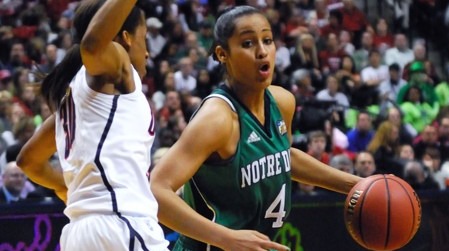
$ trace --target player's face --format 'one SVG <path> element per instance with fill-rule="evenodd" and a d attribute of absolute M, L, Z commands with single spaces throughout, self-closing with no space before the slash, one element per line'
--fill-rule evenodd
<path fill-rule="evenodd" d="M 146 36 L 147 28 L 145 24 L 143 16 L 142 15 L 142 19 L 134 34 L 132 36 L 133 40 L 130 46 L 129 53 L 130 58 L 131 62 L 141 78 L 145 77 L 146 71 L 146 61 L 149 55 L 146 44 Z"/>
<path fill-rule="evenodd" d="M 235 29 L 232 37 L 228 40 L 229 46 L 229 51 L 225 52 L 226 56 L 225 63 L 229 77 L 235 82 L 246 85 L 250 85 L 257 88 L 263 87 L 264 88 L 271 84 L 273 76 L 275 55 L 276 50 L 270 25 L 265 17 L 259 14 L 253 14 L 238 18 L 235 22 Z"/>

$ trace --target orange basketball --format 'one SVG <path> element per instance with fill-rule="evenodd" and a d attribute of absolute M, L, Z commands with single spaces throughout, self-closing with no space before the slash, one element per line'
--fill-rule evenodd
<path fill-rule="evenodd" d="M 344 216 L 346 228 L 352 237 L 357 243 L 366 248 L 372 250 L 393 250 L 401 248 L 409 242 L 415 235 L 420 225 L 421 217 L 421 206 L 419 198 L 411 186 L 403 180 L 393 175 L 383 175 L 379 174 L 368 177 L 362 180 L 353 187 L 346 198 L 344 209 Z"/>

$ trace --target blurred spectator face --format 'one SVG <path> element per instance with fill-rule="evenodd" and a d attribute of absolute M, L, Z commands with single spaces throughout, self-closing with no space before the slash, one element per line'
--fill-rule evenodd
<path fill-rule="evenodd" d="M 388 25 L 385 19 L 379 19 L 377 24 L 376 27 L 376 31 L 378 35 L 383 35 L 387 34 L 388 30 Z"/>
<path fill-rule="evenodd" d="M 417 44 L 416 46 L 415 44 L 414 51 L 415 60 L 417 60 L 424 61 L 426 58 L 426 51 L 425 47 L 421 44 Z"/>
<path fill-rule="evenodd" d="M 368 114 L 362 113 L 358 115 L 357 128 L 359 131 L 366 132 L 370 130 L 372 126 L 372 122 L 370 117 Z"/>
<path fill-rule="evenodd" d="M 393 69 L 392 69 L 390 70 L 389 71 L 390 79 L 393 81 L 398 81 L 400 78 L 399 72 L 397 70 Z"/>
<path fill-rule="evenodd" d="M 189 58 L 182 58 L 180 62 L 180 71 L 181 71 L 183 76 L 185 77 L 189 76 L 192 72 L 193 68 L 192 64 L 192 60 Z"/>
<path fill-rule="evenodd" d="M 435 127 L 431 125 L 427 125 L 424 129 L 421 134 L 421 138 L 423 142 L 433 144 L 437 142 L 438 138 L 438 136 L 437 131 Z"/>
<path fill-rule="evenodd" d="M 173 91 L 168 91 L 166 95 L 166 105 L 169 109 L 171 111 L 175 111 L 179 109 L 180 109 L 180 97 L 178 93 L 179 92 Z"/>
<path fill-rule="evenodd" d="M 449 117 L 447 118 L 443 118 L 440 123 L 439 128 L 439 137 L 441 137 L 447 139 L 449 138 Z"/>
<path fill-rule="evenodd" d="M 6 165 L 3 175 L 2 175 L 4 187 L 13 195 L 17 197 L 19 196 L 25 184 L 26 178 L 26 177 L 22 170 L 17 166 L 15 162 L 11 162 Z"/>
<path fill-rule="evenodd" d="M 200 70 L 198 78 L 200 84 L 209 84 L 210 80 L 209 72 L 205 69 L 201 69 L 203 70 Z"/>
<path fill-rule="evenodd" d="M 364 32 L 362 36 L 362 40 L 361 43 L 362 43 L 362 47 L 367 48 L 368 48 L 372 47 L 373 43 L 373 38 L 371 33 L 369 32 Z"/>
<path fill-rule="evenodd" d="M 159 65 L 159 73 L 162 75 L 167 73 L 170 69 L 170 65 L 168 61 L 166 60 L 162 60 Z"/>
<path fill-rule="evenodd" d="M 326 139 L 322 137 L 316 137 L 312 138 L 308 145 L 308 150 L 311 154 L 315 155 L 319 155 L 323 153 L 325 151 L 326 143 Z"/>
<path fill-rule="evenodd" d="M 438 156 L 432 156 L 432 154 L 426 153 L 422 156 L 422 161 L 426 166 L 430 168 L 432 172 L 436 172 L 440 169 L 441 161 L 440 157 Z"/>
<path fill-rule="evenodd" d="M 21 107 L 19 103 L 13 103 L 11 107 L 11 120 L 12 124 L 14 124 L 18 123 L 19 120 L 25 116 L 25 112 L 23 108 Z"/>
<path fill-rule="evenodd" d="M 336 78 L 337 77 L 331 76 L 330 75 L 327 79 L 327 88 L 330 94 L 333 95 L 337 93 L 338 89 L 338 82 Z"/>
<path fill-rule="evenodd" d="M 63 36 L 62 40 L 61 47 L 65 49 L 69 49 L 73 44 L 73 39 L 71 34 L 69 33 L 65 33 Z"/>
<path fill-rule="evenodd" d="M 336 34 L 332 33 L 330 33 L 328 37 L 327 44 L 330 49 L 334 49 L 337 48 L 339 43 Z"/>
<path fill-rule="evenodd" d="M 407 182 L 411 185 L 422 184 L 425 180 L 425 175 L 424 170 L 420 163 L 415 161 L 411 161 L 406 164 L 404 168 L 404 177 Z"/>
<path fill-rule="evenodd" d="M 60 29 L 65 30 L 71 29 L 70 28 L 71 24 L 70 20 L 66 17 L 65 16 L 61 16 L 58 21 L 57 25 Z"/>
<path fill-rule="evenodd" d="M 193 65 L 195 65 L 199 60 L 198 49 L 196 48 L 190 48 L 188 54 L 188 56 L 191 60 Z"/>
<path fill-rule="evenodd" d="M 357 175 L 364 178 L 369 176 L 373 174 L 376 170 L 376 168 L 375 163 L 373 157 L 370 153 L 366 152 L 362 152 L 357 155 L 355 162 L 355 166 L 354 167 Z"/>
<path fill-rule="evenodd" d="M 410 88 L 408 93 L 407 98 L 410 102 L 415 103 L 416 103 L 420 102 L 421 94 L 419 90 L 420 89 L 414 88 Z"/>
<path fill-rule="evenodd" d="M 343 1 L 344 8 L 348 9 L 352 9 L 354 5 L 353 6 L 353 1 L 351 0 L 343 0 L 342 3 Z"/>
<path fill-rule="evenodd" d="M 10 54 L 10 62 L 13 64 L 20 64 L 23 60 L 25 56 L 25 52 L 24 45 L 21 43 L 16 43 L 12 45 L 12 46 Z"/>
<path fill-rule="evenodd" d="M 390 130 L 388 140 L 389 142 L 387 143 L 392 143 L 390 144 L 397 142 L 399 138 L 399 130 L 397 126 L 393 126 L 391 129 L 391 132 Z"/>
<path fill-rule="evenodd" d="M 340 43 L 347 44 L 345 43 L 349 43 L 351 42 L 351 38 L 349 32 L 344 30 L 342 31 L 341 31 L 339 39 L 340 41 Z"/>
<path fill-rule="evenodd" d="M 185 43 L 187 48 L 197 48 L 198 46 L 197 35 L 195 33 L 191 32 L 192 33 L 188 33 L 186 37 Z"/>
<path fill-rule="evenodd" d="M 24 86 L 23 91 L 21 97 L 22 100 L 26 103 L 31 103 L 35 101 L 36 97 L 34 86 L 32 84 L 28 84 Z"/>
<path fill-rule="evenodd" d="M 312 50 L 314 47 L 314 40 L 310 37 L 305 38 L 301 39 L 301 45 L 304 50 Z"/>
<path fill-rule="evenodd" d="M 395 37 L 395 46 L 398 50 L 402 51 L 408 48 L 408 44 L 406 36 L 402 34 L 397 34 Z"/>
<path fill-rule="evenodd" d="M 167 90 L 173 90 L 175 89 L 175 85 L 174 74 L 173 72 L 168 72 L 165 77 L 164 82 L 164 86 L 166 89 Z"/>
<path fill-rule="evenodd" d="M 346 56 L 343 59 L 342 65 L 342 69 L 349 71 L 352 71 L 353 65 L 353 63 L 350 57 Z"/>
<path fill-rule="evenodd" d="M 411 145 L 405 144 L 407 145 L 402 145 L 400 148 L 399 154 L 399 158 L 405 160 L 414 160 L 414 151 Z"/>
<path fill-rule="evenodd" d="M 372 52 L 369 59 L 370 63 L 371 66 L 375 68 L 379 67 L 381 62 L 381 58 L 379 53 L 375 52 Z"/>
<path fill-rule="evenodd" d="M 399 110 L 395 108 L 391 108 L 388 112 L 388 121 L 390 121 L 393 125 L 400 126 L 401 124 L 401 116 Z"/>
<path fill-rule="evenodd" d="M 57 47 L 55 45 L 51 44 L 48 44 L 46 48 L 46 56 L 48 63 L 55 63 L 57 58 Z"/>

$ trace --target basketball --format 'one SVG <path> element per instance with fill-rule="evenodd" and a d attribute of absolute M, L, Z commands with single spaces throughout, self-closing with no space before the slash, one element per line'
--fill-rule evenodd
<path fill-rule="evenodd" d="M 368 177 L 357 183 L 350 191 L 346 199 L 344 209 L 344 217 L 346 228 L 353 239 L 359 244 L 365 248 L 371 250 L 395 250 L 400 248 L 407 244 L 415 235 L 420 225 L 421 217 L 421 206 L 419 198 L 411 186 L 402 179 L 392 175 L 384 175 L 380 174 Z"/>

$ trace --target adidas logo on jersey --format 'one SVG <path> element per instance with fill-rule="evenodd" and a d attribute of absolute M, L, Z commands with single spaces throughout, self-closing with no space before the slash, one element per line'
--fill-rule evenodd
<path fill-rule="evenodd" d="M 251 143 L 256 142 L 261 140 L 259 136 L 253 131 L 249 136 L 247 140 L 247 143 Z"/>

